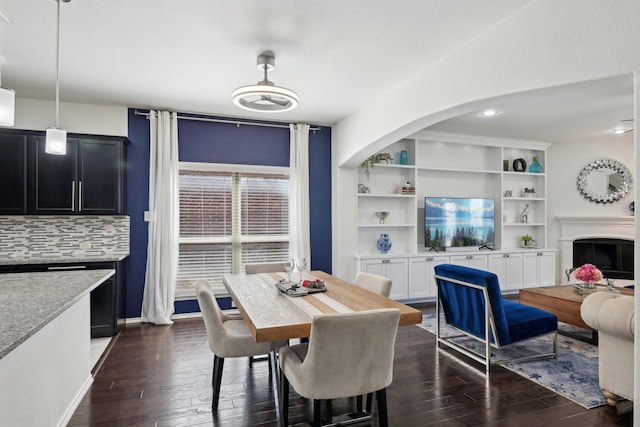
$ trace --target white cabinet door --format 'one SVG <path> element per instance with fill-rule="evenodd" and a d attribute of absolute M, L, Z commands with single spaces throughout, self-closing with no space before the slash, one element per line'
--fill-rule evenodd
<path fill-rule="evenodd" d="M 408 282 L 407 278 L 408 274 L 408 260 L 405 258 L 393 258 L 382 261 L 386 261 L 386 277 L 389 277 L 393 281 L 390 293 L 389 298 L 394 299 L 408 299 Z"/>
<path fill-rule="evenodd" d="M 541 252 L 541 254 L 538 258 L 538 279 L 541 286 L 551 286 L 557 284 L 555 277 L 555 252 Z"/>
<path fill-rule="evenodd" d="M 546 251 L 538 251 L 531 253 L 525 253 L 523 256 L 523 287 L 534 287 L 555 285 L 555 252 Z"/>
<path fill-rule="evenodd" d="M 448 263 L 450 257 L 444 256 L 428 256 L 409 259 L 409 289 L 408 287 L 409 298 L 419 298 L 432 297 L 437 295 L 437 291 L 434 276 L 434 267 L 438 265 Z"/>
<path fill-rule="evenodd" d="M 385 264 L 383 264 L 383 260 L 379 259 L 375 259 L 371 260 L 363 260 L 361 263 L 361 270 L 365 272 L 382 276 L 386 277 L 386 273 Z"/>
<path fill-rule="evenodd" d="M 488 270 L 496 274 L 499 279 L 501 289 L 508 290 L 521 289 L 523 281 L 522 272 L 522 254 L 518 253 L 503 253 L 501 254 L 490 254 L 488 257 Z"/>
<path fill-rule="evenodd" d="M 487 270 L 488 266 L 487 255 L 465 255 L 451 256 L 450 259 L 452 264 L 461 265 L 483 270 Z"/>
<path fill-rule="evenodd" d="M 408 274 L 408 260 L 405 258 L 386 258 L 384 259 L 377 259 L 363 260 L 361 263 L 361 267 L 362 271 L 387 277 L 392 280 L 392 285 L 389 297 L 392 299 L 408 299 L 408 282 L 407 278 Z"/>

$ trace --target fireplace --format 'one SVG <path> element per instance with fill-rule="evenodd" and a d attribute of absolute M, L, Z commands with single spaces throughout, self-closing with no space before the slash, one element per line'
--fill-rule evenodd
<path fill-rule="evenodd" d="M 585 238 L 573 240 L 573 266 L 579 266 L 586 263 L 592 263 L 601 270 L 605 278 L 618 279 L 634 279 L 634 242 L 631 240 L 607 238 Z"/>
<path fill-rule="evenodd" d="M 597 265 L 606 261 L 607 267 L 614 264 L 611 253 L 614 249 L 608 244 L 598 245 L 598 250 L 601 252 L 598 259 L 594 260 L 594 251 L 590 254 L 589 258 L 574 258 L 574 241 L 599 241 L 605 243 L 611 243 L 611 241 L 624 241 L 623 246 L 633 245 L 635 237 L 635 216 L 560 216 L 556 218 L 560 225 L 560 233 L 558 244 L 560 262 L 558 266 L 562 283 L 566 283 L 567 277 L 563 273 L 568 269 L 582 265 L 585 261 Z M 625 277 L 633 277 L 633 265 L 627 266 L 628 254 L 624 255 L 625 263 L 624 267 L 619 267 L 620 257 L 617 251 L 615 244 L 615 272 L 626 271 Z M 628 284 L 632 283 L 632 279 L 619 279 L 618 285 Z M 597 248 L 592 246 L 593 250 Z M 633 257 L 633 251 L 630 256 Z"/>

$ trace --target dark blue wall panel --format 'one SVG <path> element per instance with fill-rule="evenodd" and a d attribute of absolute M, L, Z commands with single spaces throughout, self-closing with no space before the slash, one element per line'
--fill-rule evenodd
<path fill-rule="evenodd" d="M 237 126 L 233 124 L 186 120 L 180 120 L 178 133 L 180 161 L 279 166 L 289 166 L 289 129 L 252 126 Z M 134 115 L 135 110 L 129 109 L 129 138 L 132 142 L 128 147 L 128 207 L 131 220 L 131 254 L 127 262 L 127 317 L 140 317 L 145 276 L 148 233 L 148 225 L 143 219 L 144 211 L 148 209 L 149 141 L 149 122 L 144 116 Z M 331 163 L 331 129 L 323 126 L 320 130 L 309 134 L 310 180 L 310 207 L 312 268 L 331 272 Z M 176 313 L 199 311 L 196 301 L 179 301 L 175 303 Z M 230 302 L 225 298 L 225 305 Z"/>

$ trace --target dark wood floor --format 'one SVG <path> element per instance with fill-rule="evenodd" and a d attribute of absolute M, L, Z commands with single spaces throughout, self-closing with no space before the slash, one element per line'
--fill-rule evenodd
<path fill-rule="evenodd" d="M 266 362 L 257 362 L 250 368 L 247 358 L 229 359 L 225 361 L 220 404 L 217 413 L 211 413 L 211 386 L 212 356 L 206 342 L 206 332 L 202 319 L 179 320 L 170 326 L 130 325 L 121 334 L 95 377 L 94 382 L 68 426 L 276 426 L 277 416 L 273 401 L 272 387 Z M 394 380 L 387 392 L 390 426 L 397 426 L 566 426 L 632 426 L 632 414 L 619 416 L 608 406 L 588 410 L 505 369 L 495 367 L 488 384 L 478 368 L 470 368 L 445 350 L 437 351 L 434 335 L 416 326 L 399 328 L 396 344 Z M 290 424 L 305 423 L 310 416 L 310 403 L 291 392 Z M 332 401 L 333 413 L 348 411 L 353 403 L 352 399 Z M 433 312 L 433 304 L 418 306 L 425 312 Z"/>

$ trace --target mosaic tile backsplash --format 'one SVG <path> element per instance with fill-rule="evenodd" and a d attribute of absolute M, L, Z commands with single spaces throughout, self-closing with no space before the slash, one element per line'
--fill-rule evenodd
<path fill-rule="evenodd" d="M 74 258 L 83 259 L 97 257 L 117 257 L 129 254 L 130 228 L 130 218 L 126 216 L 0 216 L 0 262 L 4 261 L 38 259 L 48 259 L 52 260 Z"/>

